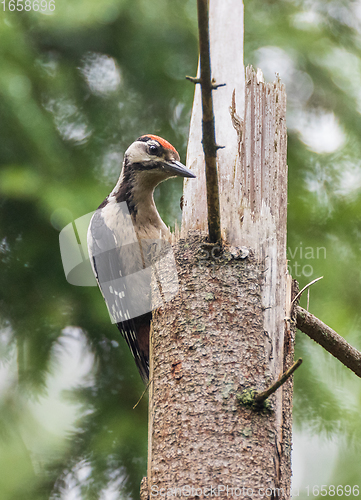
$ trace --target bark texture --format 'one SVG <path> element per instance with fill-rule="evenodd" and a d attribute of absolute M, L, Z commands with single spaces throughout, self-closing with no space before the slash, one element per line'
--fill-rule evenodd
<path fill-rule="evenodd" d="M 269 498 L 288 498 L 289 486 L 285 480 L 288 474 L 290 447 L 290 420 L 280 439 L 278 426 L 277 395 L 272 396 L 270 410 L 261 413 L 238 405 L 237 395 L 248 389 L 265 390 L 274 380 L 270 367 L 270 340 L 263 323 L 262 289 L 265 271 L 264 264 L 251 255 L 244 259 L 235 259 L 229 250 L 215 259 L 207 258 L 208 246 L 202 246 L 206 239 L 194 234 L 180 241 L 176 252 L 180 291 L 175 299 L 155 315 L 153 338 L 153 382 L 151 386 L 152 446 L 149 489 L 151 496 L 156 496 L 163 489 L 171 496 L 175 494 L 204 499 L 212 488 L 223 496 L 234 494 L 243 498 L 262 498 L 267 490 Z M 288 390 L 287 406 L 289 411 L 291 398 Z M 286 463 L 281 462 L 283 456 L 287 456 Z"/>
<path fill-rule="evenodd" d="M 209 243 L 199 229 L 199 219 L 193 219 L 193 229 L 190 214 L 197 213 L 199 198 L 193 198 L 184 213 L 187 238 L 180 239 L 175 253 L 180 292 L 159 311 L 154 314 L 153 331 L 151 338 L 153 362 L 150 390 L 150 418 L 148 480 L 148 495 L 152 498 L 157 496 L 203 498 L 214 495 L 255 499 L 261 498 L 288 499 L 290 495 L 290 469 L 292 409 L 292 383 L 291 379 L 271 396 L 268 409 L 260 412 L 238 404 L 238 396 L 253 389 L 259 392 L 270 386 L 293 362 L 294 318 L 290 318 L 292 280 L 287 276 L 286 245 L 287 166 L 286 159 L 285 93 L 282 83 L 265 84 L 261 74 L 247 68 L 245 110 L 243 118 L 236 118 L 233 108 L 233 124 L 236 128 L 238 154 L 234 162 L 219 164 L 220 176 L 242 194 L 232 205 L 231 226 L 223 225 L 223 235 L 228 239 L 223 249 Z M 226 192 L 221 195 L 227 204 Z"/>

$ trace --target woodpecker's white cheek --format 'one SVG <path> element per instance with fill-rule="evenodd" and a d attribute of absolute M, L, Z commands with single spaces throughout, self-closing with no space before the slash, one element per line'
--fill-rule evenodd
<path fill-rule="evenodd" d="M 146 154 L 145 152 L 139 151 L 133 151 L 127 154 L 127 156 L 131 164 L 132 163 L 141 163 L 150 161 L 150 155 Z"/>
<path fill-rule="evenodd" d="M 141 142 L 135 142 L 126 150 L 125 155 L 130 163 L 140 163 L 147 162 L 153 160 L 154 160 L 154 156 L 150 156 L 147 152 L 145 143 Z"/>

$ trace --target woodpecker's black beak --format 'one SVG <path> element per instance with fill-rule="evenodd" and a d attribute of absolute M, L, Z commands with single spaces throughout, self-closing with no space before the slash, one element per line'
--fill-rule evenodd
<path fill-rule="evenodd" d="M 173 161 L 168 161 L 164 163 L 164 167 L 165 171 L 170 173 L 176 176 L 191 178 L 195 178 L 196 176 L 180 162 L 175 160 L 171 160 Z"/>

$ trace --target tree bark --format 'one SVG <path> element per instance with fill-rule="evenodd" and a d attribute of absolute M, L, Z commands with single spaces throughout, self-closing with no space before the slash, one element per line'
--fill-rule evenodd
<path fill-rule="evenodd" d="M 254 499 L 265 498 L 290 499 L 292 402 L 292 382 L 291 378 L 270 397 L 268 405 L 259 412 L 239 402 L 240 396 L 255 391 L 260 392 L 268 388 L 293 363 L 294 321 L 290 321 L 292 280 L 287 274 L 286 244 L 287 171 L 286 156 L 285 91 L 282 83 L 265 84 L 261 73 L 248 68 L 246 73 L 245 102 L 229 113 L 234 86 L 228 84 L 238 70 L 239 51 L 237 47 L 223 74 L 212 57 L 213 73 L 217 83 L 227 83 L 227 98 L 220 96 L 223 88 L 215 90 L 216 126 L 217 142 L 227 147 L 218 154 L 223 248 L 208 243 L 204 231 L 207 226 L 205 189 L 200 138 L 200 95 L 196 89 L 191 126 L 188 157 L 197 177 L 196 185 L 186 182 L 181 238 L 175 251 L 180 292 L 160 310 L 153 313 L 152 356 L 149 413 L 149 445 L 147 486 L 143 488 L 142 498 L 161 496 L 184 496 L 200 499 L 217 495 Z M 229 8 L 234 1 L 210 0 L 210 15 L 216 33 L 223 16 L 216 10 Z M 234 11 L 228 13 L 229 26 L 234 26 Z M 221 110 L 217 111 L 217 97 L 224 100 Z M 237 89 L 243 86 L 242 81 L 237 83 Z M 243 110 L 242 118 L 236 116 Z"/>

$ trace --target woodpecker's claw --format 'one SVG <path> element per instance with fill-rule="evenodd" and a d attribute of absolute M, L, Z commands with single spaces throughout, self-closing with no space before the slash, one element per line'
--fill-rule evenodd
<path fill-rule="evenodd" d="M 175 161 L 170 161 L 165 163 L 164 166 L 166 171 L 170 173 L 172 173 L 177 176 L 190 178 L 194 178 L 197 176 L 184 166 L 181 162 L 174 160 Z"/>

